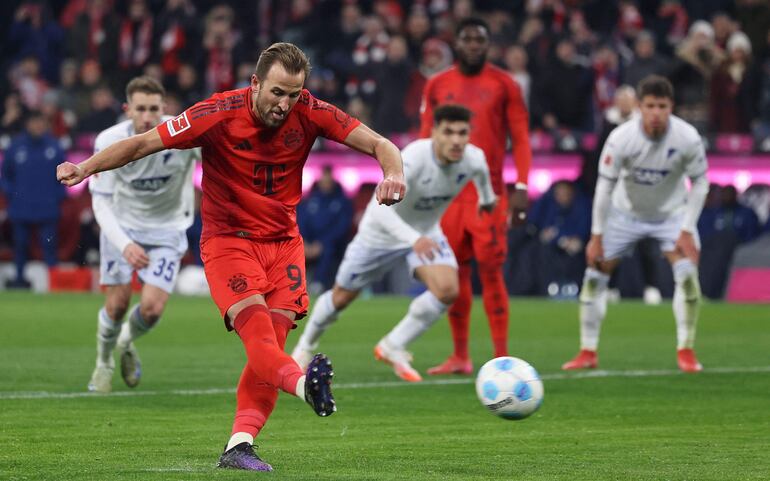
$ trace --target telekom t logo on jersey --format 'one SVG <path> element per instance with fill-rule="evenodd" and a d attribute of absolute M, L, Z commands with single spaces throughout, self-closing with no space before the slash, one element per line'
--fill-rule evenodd
<path fill-rule="evenodd" d="M 183 111 L 183 113 L 176 117 L 167 121 L 166 123 L 169 134 L 173 137 L 186 130 L 190 128 L 190 123 L 187 117 L 187 113 Z"/>

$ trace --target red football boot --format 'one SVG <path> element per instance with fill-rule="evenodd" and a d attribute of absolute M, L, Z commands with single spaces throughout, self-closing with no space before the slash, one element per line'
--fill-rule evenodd
<path fill-rule="evenodd" d="M 585 349 L 581 349 L 574 359 L 571 360 L 562 365 L 562 370 L 594 369 L 598 367 L 598 359 L 596 351 L 593 351 Z"/>
<path fill-rule="evenodd" d="M 468 375 L 473 373 L 473 368 L 472 361 L 468 358 L 460 358 L 452 354 L 445 362 L 437 366 L 428 369 L 426 374 L 431 375 L 454 374 Z"/>
<path fill-rule="evenodd" d="M 701 363 L 698 360 L 695 354 L 693 349 L 689 348 L 679 349 L 677 355 L 678 366 L 681 371 L 689 373 L 693 373 L 702 371 L 703 367 Z"/>

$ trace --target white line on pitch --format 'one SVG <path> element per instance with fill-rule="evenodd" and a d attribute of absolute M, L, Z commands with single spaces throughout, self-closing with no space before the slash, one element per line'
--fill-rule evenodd
<path fill-rule="evenodd" d="M 51 399 L 154 396 L 164 395 L 181 396 L 203 396 L 208 395 L 231 394 L 235 393 L 235 388 L 211 388 L 209 389 L 181 389 L 157 391 L 118 391 L 107 394 L 101 394 L 86 392 L 15 391 L 0 392 L 0 400 Z M 545 381 L 598 378 L 621 377 L 656 377 L 680 375 L 685 375 L 677 370 L 593 370 L 570 373 L 554 373 L 542 375 L 541 378 Z M 432 379 L 417 383 L 411 383 L 400 381 L 369 382 L 357 383 L 335 383 L 335 389 L 356 389 L 410 387 L 472 384 L 475 378 L 469 377 L 450 379 Z M 770 366 L 750 366 L 746 367 L 719 367 L 705 368 L 701 374 L 725 374 L 766 373 L 770 372 Z"/>

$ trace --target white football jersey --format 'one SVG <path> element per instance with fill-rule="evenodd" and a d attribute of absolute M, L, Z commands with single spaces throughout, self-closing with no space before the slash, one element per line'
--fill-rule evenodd
<path fill-rule="evenodd" d="M 615 128 L 606 141 L 599 162 L 599 175 L 611 181 L 618 181 L 612 193 L 612 207 L 645 221 L 661 221 L 685 209 L 687 193 L 685 177 L 695 179 L 706 174 L 707 162 L 702 139 L 695 128 L 683 120 L 672 115 L 666 133 L 658 140 L 651 139 L 644 133 L 641 118 L 633 119 Z"/>
<path fill-rule="evenodd" d="M 192 224 L 194 216 L 194 190 L 192 177 L 196 158 L 200 158 L 199 149 L 181 150 L 169 149 L 163 150 L 114 170 L 101 172 L 92 176 L 89 183 L 89 188 L 92 194 L 112 195 L 112 209 L 119 223 L 122 228 L 142 231 L 159 229 L 168 230 L 185 230 Z M 126 120 L 101 132 L 95 140 L 95 153 L 100 151 L 121 140 L 134 135 L 132 120 Z M 173 117 L 164 116 L 164 121 Z"/>
<path fill-rule="evenodd" d="M 432 139 L 420 139 L 409 144 L 402 151 L 404 173 L 407 190 L 405 199 L 392 206 L 379 205 L 375 196 L 371 199 L 359 224 L 358 236 L 363 243 L 371 247 L 398 248 L 411 247 L 419 237 L 441 233 L 439 221 L 450 203 L 468 182 L 473 181 L 479 194 L 479 205 L 491 204 L 495 199 L 485 156 L 482 150 L 474 145 L 468 144 L 461 160 L 455 163 L 440 164 L 435 155 Z"/>

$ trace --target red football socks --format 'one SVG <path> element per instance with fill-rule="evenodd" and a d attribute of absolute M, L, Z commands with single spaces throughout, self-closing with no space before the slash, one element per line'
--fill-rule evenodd
<path fill-rule="evenodd" d="M 482 285 L 482 295 L 486 314 L 488 319 L 494 350 L 494 357 L 508 356 L 508 351 L 507 343 L 508 337 L 508 321 L 509 317 L 508 304 L 509 300 L 502 270 L 499 266 L 489 266 L 479 265 L 479 275 Z"/>
<path fill-rule="evenodd" d="M 250 366 L 248 361 L 242 373 L 237 390 L 237 406 L 232 433 L 243 432 L 249 433 L 255 437 L 265 424 L 275 406 L 279 392 L 276 387 L 262 380 Z M 263 309 L 250 310 L 249 316 L 263 316 L 267 314 L 270 318 L 271 330 L 273 330 L 276 346 L 283 352 L 288 332 L 294 325 L 293 321 L 284 315 L 273 312 L 268 312 L 264 306 L 257 305 Z M 253 319 L 251 317 L 245 321 L 238 323 L 241 318 L 240 314 L 236 320 L 236 330 L 243 340 L 245 323 L 251 323 Z M 299 376 L 289 376 L 294 379 L 290 392 L 294 390 Z M 247 333 L 252 331 L 246 328 Z M 244 345 L 248 344 L 244 339 Z M 301 376 L 301 370 L 297 367 Z M 249 351 L 247 346 L 247 356 Z"/>
<path fill-rule="evenodd" d="M 459 282 L 459 288 L 458 297 L 448 310 L 448 314 L 454 345 L 454 355 L 465 360 L 469 357 L 468 347 L 470 315 L 472 301 L 471 268 L 469 264 L 464 263 L 459 266 L 458 272 Z"/>

